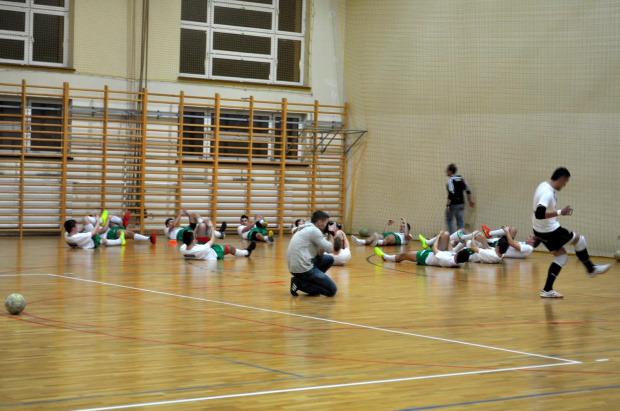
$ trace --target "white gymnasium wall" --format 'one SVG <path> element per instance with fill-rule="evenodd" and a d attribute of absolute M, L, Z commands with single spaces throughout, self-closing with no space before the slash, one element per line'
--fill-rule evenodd
<path fill-rule="evenodd" d="M 561 219 L 564 226 L 585 235 L 592 255 L 611 256 L 616 249 L 620 226 L 618 206 L 620 195 L 616 182 L 620 169 L 620 3 L 616 1 L 455 1 L 362 0 L 341 2 L 346 70 L 353 128 L 368 128 L 369 134 L 350 165 L 353 176 L 350 227 L 354 232 L 364 225 L 372 230 L 382 230 L 388 218 L 407 217 L 415 232 L 430 236 L 445 227 L 443 212 L 446 195 L 444 169 L 454 162 L 472 187 L 477 208 L 466 212 L 467 227 L 517 225 L 522 240 L 531 229 L 532 197 L 537 184 L 549 178 L 556 167 L 565 165 L 574 176 L 559 196 L 559 204 L 574 206 L 574 216 Z"/>

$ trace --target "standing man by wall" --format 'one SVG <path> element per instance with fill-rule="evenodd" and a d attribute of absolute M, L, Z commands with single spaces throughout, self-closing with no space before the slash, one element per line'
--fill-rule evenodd
<path fill-rule="evenodd" d="M 475 203 L 471 200 L 471 191 L 467 183 L 463 177 L 457 174 L 457 168 L 455 164 L 450 164 L 446 169 L 446 173 L 448 177 L 447 187 L 448 195 L 445 211 L 447 228 L 449 233 L 453 233 L 455 231 L 453 228 L 453 220 L 456 216 L 457 226 L 457 230 L 464 228 L 463 219 L 465 204 L 464 196 L 463 192 L 466 192 L 468 202 L 471 207 L 475 207 Z"/>

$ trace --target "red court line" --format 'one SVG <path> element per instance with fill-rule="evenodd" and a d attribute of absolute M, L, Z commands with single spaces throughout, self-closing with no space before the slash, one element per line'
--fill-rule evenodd
<path fill-rule="evenodd" d="M 615 323 L 620 321 L 620 320 L 587 320 L 589 321 L 541 322 L 495 323 L 477 323 L 455 324 L 426 325 L 396 326 L 382 327 L 387 329 L 398 330 L 423 329 L 457 328 L 472 327 L 499 327 L 533 325 L 578 325 L 598 323 Z M 189 311 L 197 312 L 245 321 L 254 322 L 261 324 L 289 329 L 292 331 L 303 331 L 307 332 L 326 331 L 357 330 L 357 327 L 304 328 L 294 327 L 278 324 L 252 320 L 248 318 L 221 314 L 208 311 L 187 308 L 178 306 L 123 297 L 125 295 L 143 294 L 141 290 L 115 294 L 104 294 L 108 297 L 155 305 Z M 68 322 L 37 316 L 23 312 L 34 318 L 51 322 L 95 328 L 103 328 L 125 330 L 131 330 L 156 331 L 159 329 L 141 329 L 122 327 L 114 327 L 89 324 Z M 36 300 L 28 303 L 29 305 L 43 302 L 70 299 L 96 297 L 101 297 L 102 294 L 84 295 Z M 254 330 L 250 331 L 237 332 L 227 331 L 221 333 L 239 334 L 254 333 L 266 333 L 281 332 L 278 330 Z M 184 330 L 182 329 L 178 331 L 188 332 L 211 333 L 204 331 L 200 331 Z"/>
<path fill-rule="evenodd" d="M 0 315 L 12 319 L 42 326 L 56 328 L 69 331 L 85 333 L 100 336 L 131 340 L 141 342 L 145 342 L 210 350 L 216 350 L 232 352 L 238 352 L 271 356 L 277 356 L 297 358 L 305 358 L 334 361 L 364 363 L 373 364 L 381 364 L 415 366 L 442 368 L 473 369 L 476 370 L 501 370 L 501 368 L 485 367 L 464 366 L 440 364 L 432 364 L 401 362 L 370 360 L 365 360 L 349 358 L 339 358 L 293 354 L 273 353 L 250 350 L 236 349 L 218 347 L 184 343 L 178 343 L 149 339 L 118 335 L 64 327 L 32 321 L 17 317 L 4 314 Z M 612 372 L 569 371 L 554 371 L 524 368 L 516 371 L 537 372 L 550 372 L 572 374 L 589 374 L 612 375 L 620 375 L 620 373 Z"/>
<path fill-rule="evenodd" d="M 266 352 L 242 349 L 238 349 L 183 343 L 179 343 L 150 339 L 111 334 L 65 327 L 51 324 L 47 324 L 2 314 L 4 316 L 12 319 L 42 326 L 60 329 L 74 332 L 78 332 L 100 336 L 124 339 L 142 342 L 154 343 L 168 345 L 202 349 L 265 355 L 270 356 L 316 359 L 321 360 L 375 364 L 398 365 L 446 368 L 485 370 L 496 370 L 499 368 L 489 367 L 459 366 L 457 365 L 432 364 L 401 362 L 356 359 L 352 358 L 342 358 L 280 353 Z"/>
<path fill-rule="evenodd" d="M 137 302 L 144 304 L 148 304 L 177 309 L 184 311 L 197 312 L 220 317 L 236 319 L 242 321 L 250 322 L 277 327 L 286 328 L 295 331 L 304 331 L 304 329 L 273 323 L 255 320 L 245 317 L 241 317 L 221 314 L 210 311 L 195 309 L 191 309 L 184 307 L 141 300 L 123 297 L 111 294 L 106 294 L 104 295 L 111 298 L 115 298 Z M 94 328 L 99 328 L 102 326 L 67 322 L 44 317 L 37 316 L 23 312 L 30 316 L 42 320 L 59 323 L 72 325 L 76 325 Z M 34 304 L 42 302 L 80 298 L 101 297 L 103 295 L 85 295 L 39 300 L 28 303 L 29 304 Z M 104 328 L 121 329 L 130 329 L 137 330 L 134 328 L 106 327 Z M 185 332 L 192 332 L 190 331 L 182 330 Z"/>

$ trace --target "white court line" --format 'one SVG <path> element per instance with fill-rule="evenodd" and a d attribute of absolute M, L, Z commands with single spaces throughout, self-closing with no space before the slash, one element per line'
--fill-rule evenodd
<path fill-rule="evenodd" d="M 418 337 L 459 344 L 507 352 L 524 355 L 549 359 L 556 361 L 563 361 L 570 364 L 580 364 L 581 362 L 554 357 L 501 348 L 478 344 L 418 334 L 358 324 L 305 315 L 279 311 L 227 302 L 170 293 L 128 286 L 72 277 L 67 277 L 54 274 L 43 274 L 46 275 L 75 280 L 123 288 L 139 291 L 175 297 L 226 305 L 254 310 L 280 314 L 285 315 L 321 321 L 367 329 L 405 335 Z"/>
<path fill-rule="evenodd" d="M 182 295 L 98 281 L 52 274 L 31 274 L 35 275 L 44 275 L 110 286 L 144 292 L 213 303 L 254 310 L 291 316 L 379 331 L 412 336 L 495 350 L 554 360 L 563 362 L 559 363 L 490 370 L 482 370 L 454 373 L 381 380 L 376 380 L 338 384 L 254 392 L 195 398 L 136 404 L 130 404 L 98 408 L 84 409 L 84 411 L 107 410 L 187 403 L 191 402 L 274 394 L 335 388 L 377 384 L 460 376 L 533 369 L 575 364 L 581 364 L 582 362 L 495 347 L 442 338 L 387 329 L 340 321 L 256 307 L 196 297 Z"/>
<path fill-rule="evenodd" d="M 80 411 L 98 411 L 151 406 L 178 404 L 192 402 L 205 401 L 230 398 L 234 398 L 263 395 L 315 390 L 356 386 L 377 384 L 398 382 L 427 379 L 468 375 L 523 370 L 528 370 L 538 368 L 551 367 L 563 365 L 569 365 L 569 363 L 553 364 L 526 367 L 521 367 L 493 370 L 476 371 L 415 377 L 409 377 L 393 379 L 368 381 L 308 387 L 304 387 L 287 389 L 234 394 L 186 399 L 134 404 L 130 404 L 97 408 L 83 409 Z"/>

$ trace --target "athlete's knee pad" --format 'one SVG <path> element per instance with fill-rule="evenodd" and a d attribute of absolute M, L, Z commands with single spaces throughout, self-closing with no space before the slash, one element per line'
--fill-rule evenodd
<path fill-rule="evenodd" d="M 575 245 L 574 244 L 575 251 L 582 251 L 586 249 L 586 241 L 584 236 L 582 234 L 579 238 L 579 239 Z"/>
<path fill-rule="evenodd" d="M 568 254 L 562 254 L 564 255 L 556 256 L 556 257 L 553 262 L 561 267 L 565 266 L 568 261 Z"/>

